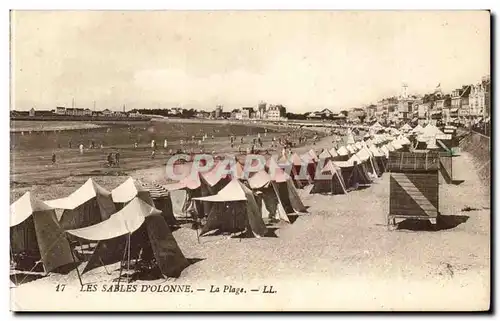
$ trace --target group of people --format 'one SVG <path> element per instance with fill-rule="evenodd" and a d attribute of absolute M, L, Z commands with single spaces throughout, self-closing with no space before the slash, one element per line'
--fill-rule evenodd
<path fill-rule="evenodd" d="M 115 152 L 115 153 L 112 152 L 108 154 L 107 159 L 107 163 L 108 167 L 119 167 L 120 165 L 120 154 L 119 152 Z"/>

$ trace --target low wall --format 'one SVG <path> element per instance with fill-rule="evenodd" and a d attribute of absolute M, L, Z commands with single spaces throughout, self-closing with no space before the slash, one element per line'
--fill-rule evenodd
<path fill-rule="evenodd" d="M 491 145 L 490 138 L 484 135 L 474 132 L 472 132 L 464 138 L 460 143 L 460 148 L 464 151 L 468 152 L 473 157 L 474 167 L 477 172 L 479 177 L 486 187 L 490 188 L 491 162 Z"/>

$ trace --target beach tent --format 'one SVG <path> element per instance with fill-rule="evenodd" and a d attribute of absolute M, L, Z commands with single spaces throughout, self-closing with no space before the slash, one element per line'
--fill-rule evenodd
<path fill-rule="evenodd" d="M 421 133 L 422 129 L 423 131 L 423 128 L 419 123 L 417 126 L 410 131 L 410 133 L 414 134 L 418 134 Z"/>
<path fill-rule="evenodd" d="M 407 123 L 405 123 L 400 129 L 400 131 L 404 132 L 408 132 L 412 130 L 412 127 Z"/>
<path fill-rule="evenodd" d="M 389 142 L 390 143 L 388 143 L 384 145 L 388 150 L 390 152 L 394 152 L 396 150 L 394 146 Z"/>
<path fill-rule="evenodd" d="M 68 230 L 69 234 L 80 238 L 99 242 L 82 274 L 94 268 L 122 261 L 126 257 L 129 262 L 133 259 L 139 259 L 155 263 L 164 277 L 178 277 L 184 268 L 189 265 L 188 261 L 184 256 L 163 217 L 160 210 L 156 209 L 142 200 L 136 197 L 123 208 L 108 219 L 98 224 L 78 229 Z"/>
<path fill-rule="evenodd" d="M 171 226 L 177 224 L 177 221 L 173 213 L 173 206 L 169 191 L 162 186 L 154 182 L 139 181 L 139 183 L 144 190 L 149 193 L 152 203 L 151 203 L 147 197 L 141 198 L 145 202 L 159 210 L 162 211 L 162 215 L 167 223 Z"/>
<path fill-rule="evenodd" d="M 340 155 L 338 154 L 336 149 L 333 147 L 328 151 L 329 153 L 334 159 Z"/>
<path fill-rule="evenodd" d="M 291 170 L 289 172 L 294 182 L 299 189 L 311 183 L 315 172 L 315 163 L 306 153 L 306 156 L 302 158 L 296 153 L 292 153 L 288 159 L 281 158 L 281 163 L 285 165 L 285 169 L 286 168 Z"/>
<path fill-rule="evenodd" d="M 116 212 L 116 208 L 112 198 L 111 192 L 108 191 L 89 178 L 81 187 L 68 196 L 63 198 L 48 201 L 44 202 L 52 208 L 63 210 L 60 212 L 56 211 L 60 226 L 64 229 L 72 229 L 84 227 L 96 224 L 107 219 Z"/>
<path fill-rule="evenodd" d="M 350 154 L 354 154 L 358 151 L 357 150 L 354 146 L 355 145 L 347 145 L 346 148 Z"/>
<path fill-rule="evenodd" d="M 193 171 L 176 183 L 169 184 L 162 186 L 170 192 L 172 203 L 172 209 L 174 216 L 187 218 L 188 217 L 195 219 L 199 217 L 204 217 L 205 215 L 203 204 L 199 202 L 194 201 L 193 198 L 196 197 L 211 195 L 207 185 L 201 178 L 199 173 L 195 168 Z"/>
<path fill-rule="evenodd" d="M 382 145 L 384 146 L 380 147 L 380 152 L 381 150 L 384 154 L 386 158 L 387 159 L 388 159 L 390 151 L 389 150 L 386 145 Z"/>
<path fill-rule="evenodd" d="M 272 179 L 271 175 L 264 170 L 254 173 L 248 180 L 249 185 L 252 190 L 257 193 L 256 200 L 260 206 L 263 219 L 273 216 L 283 221 L 290 223 L 288 215 L 297 212 L 307 212 L 297 192 L 293 193 L 289 189 L 296 190 L 290 179 L 281 178 L 277 181 Z M 275 169 L 281 171 L 281 169 Z"/>
<path fill-rule="evenodd" d="M 379 170 L 377 165 L 374 163 L 373 158 L 371 153 L 368 149 L 364 148 L 363 147 L 356 155 L 362 162 L 363 165 L 368 174 L 373 178 L 381 176 L 380 175 L 380 170 Z"/>
<path fill-rule="evenodd" d="M 350 144 L 354 144 L 355 142 L 354 137 L 352 133 L 353 132 L 349 130 L 346 134 L 346 136 L 344 138 L 344 144 L 348 145 Z"/>
<path fill-rule="evenodd" d="M 358 167 L 361 177 L 360 184 L 367 185 L 371 184 L 372 180 L 370 177 L 367 161 L 366 160 L 362 160 L 356 155 L 352 155 L 352 157 L 347 161 L 354 164 Z"/>
<path fill-rule="evenodd" d="M 397 151 L 401 150 L 402 149 L 402 145 L 400 144 L 398 140 L 394 140 L 390 142 L 389 145 L 393 145 L 391 146 Z"/>
<path fill-rule="evenodd" d="M 151 204 L 151 197 L 149 192 L 136 180 L 130 177 L 121 184 L 111 191 L 112 198 L 114 203 L 117 210 L 119 210 L 125 206 L 129 202 L 136 197 L 138 197 L 145 201 L 146 203 Z"/>
<path fill-rule="evenodd" d="M 372 154 L 376 164 L 379 170 L 380 175 L 382 175 L 386 170 L 386 165 L 387 161 L 386 154 L 378 148 L 376 146 L 372 145 L 369 149 Z"/>
<path fill-rule="evenodd" d="M 324 149 L 319 155 L 319 160 L 332 160 L 333 158 L 333 157 L 328 150 L 329 149 Z"/>
<path fill-rule="evenodd" d="M 316 152 L 312 149 L 311 148 L 308 152 L 308 153 L 310 157 L 314 162 L 318 162 L 319 160 L 319 158 Z"/>
<path fill-rule="evenodd" d="M 287 207 L 288 202 L 295 212 L 299 212 L 306 213 L 307 210 L 302 201 L 296 189 L 290 176 L 281 169 L 273 159 L 271 159 L 266 167 L 266 169 L 270 176 L 271 182 L 275 188 L 279 197 L 284 205 L 286 210 L 288 211 Z"/>
<path fill-rule="evenodd" d="M 339 194 L 347 194 L 347 189 L 345 185 L 340 167 L 336 166 L 331 160 L 326 160 L 326 165 L 321 168 L 321 173 L 316 177 L 314 181 L 313 186 L 310 192 L 312 194 L 316 193 Z"/>
<path fill-rule="evenodd" d="M 436 138 L 436 136 L 440 135 L 444 135 L 444 133 L 438 128 L 435 125 L 429 124 L 421 131 L 420 132 L 418 136 L 421 139 L 428 140 Z"/>
<path fill-rule="evenodd" d="M 333 164 L 341 169 L 342 176 L 345 186 L 346 190 L 349 191 L 357 189 L 361 184 L 365 185 L 369 183 L 361 172 L 359 165 L 354 163 L 351 161 L 334 161 Z"/>
<path fill-rule="evenodd" d="M 260 237 L 266 235 L 267 229 L 262 218 L 260 209 L 251 190 L 238 180 L 233 179 L 220 191 L 216 195 L 194 198 L 203 202 L 209 202 L 214 204 L 207 218 L 207 222 L 202 228 L 200 236 L 212 231 L 217 230 L 220 232 L 229 232 L 231 233 L 245 231 L 253 236 Z"/>
<path fill-rule="evenodd" d="M 338 157 L 336 160 L 340 161 L 344 161 L 348 160 L 349 156 L 349 152 L 348 150 L 345 146 L 341 146 L 341 147 L 337 149 Z"/>
<path fill-rule="evenodd" d="M 24 269 L 25 262 L 30 260 L 28 269 L 33 267 L 31 263 L 41 262 L 46 273 L 50 272 L 69 264 L 75 262 L 69 243 L 65 235 L 64 231 L 59 225 L 54 209 L 37 199 L 29 192 L 27 192 L 10 206 L 10 244 L 12 259 L 16 264 L 16 269 Z"/>

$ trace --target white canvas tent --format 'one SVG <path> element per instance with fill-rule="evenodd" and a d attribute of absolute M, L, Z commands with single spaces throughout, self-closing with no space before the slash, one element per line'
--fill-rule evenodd
<path fill-rule="evenodd" d="M 83 273 L 96 267 L 121 261 L 123 266 L 123 258 L 127 258 L 128 263 L 135 258 L 155 262 L 164 277 L 178 277 L 182 270 L 190 264 L 184 256 L 171 232 L 162 216 L 160 211 L 138 198 L 134 198 L 122 209 L 113 215 L 107 220 L 94 225 L 78 229 L 68 230 L 67 233 L 80 238 L 99 242 Z"/>
<path fill-rule="evenodd" d="M 52 208 L 64 210 L 61 212 L 56 212 L 60 224 L 63 229 L 72 229 L 84 227 L 92 225 L 108 219 L 116 210 L 111 193 L 89 178 L 81 187 L 68 196 L 63 198 L 48 201 L 44 202 Z"/>
<path fill-rule="evenodd" d="M 10 239 L 11 259 L 16 263 L 16 269 L 23 269 L 26 261 L 30 261 L 28 268 L 31 268 L 32 263 L 38 264 L 38 262 L 42 263 L 45 272 L 50 272 L 76 261 L 73 256 L 69 243 L 65 236 L 64 230 L 59 225 L 54 209 L 43 202 L 37 199 L 29 192 L 27 192 L 10 206 Z"/>
<path fill-rule="evenodd" d="M 261 212 L 251 190 L 238 180 L 233 179 L 222 189 L 216 195 L 194 198 L 197 200 L 213 203 L 205 225 L 203 226 L 200 236 L 212 231 L 217 230 L 220 232 L 238 232 L 245 231 L 257 237 L 265 236 L 267 229 L 262 219 Z"/>

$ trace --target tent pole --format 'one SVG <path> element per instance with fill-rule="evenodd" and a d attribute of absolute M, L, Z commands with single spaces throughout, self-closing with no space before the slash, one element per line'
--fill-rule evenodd
<path fill-rule="evenodd" d="M 78 264 L 76 264 L 75 268 L 81 287 L 83 287 L 83 283 L 81 277 L 78 267 Z M 77 261 L 74 255 L 73 251 L 70 246 L 70 251 L 73 259 L 75 263 L 77 263 Z M 66 238 L 69 244 L 71 244 L 69 239 L 66 234 Z"/>
<path fill-rule="evenodd" d="M 102 259 L 99 255 L 99 259 L 101 264 L 104 268 L 107 274 L 110 275 L 111 273 L 110 274 L 106 267 L 103 261 L 102 260 Z"/>
<path fill-rule="evenodd" d="M 118 280 L 118 286 L 119 288 L 121 277 L 121 276 L 123 268 L 123 262 L 125 258 L 127 251 L 128 243 L 129 239 L 127 239 L 127 244 L 126 244 L 122 258 L 122 260 L 120 262 L 120 268 Z"/>
<path fill-rule="evenodd" d="M 18 274 L 14 273 L 14 277 L 16 284 L 16 286 L 18 286 L 18 282 L 17 275 Z M 13 261 L 14 259 L 14 254 L 13 256 L 12 246 L 10 246 L 10 251 L 12 259 Z"/>
<path fill-rule="evenodd" d="M 128 266 L 127 270 L 128 268 L 128 273 L 130 273 L 130 258 L 131 252 L 130 254 L 131 243 L 130 245 L 131 241 L 131 233 L 129 233 L 128 240 Z M 128 274 L 127 276 L 127 282 L 128 284 L 130 280 L 129 279 Z"/>

